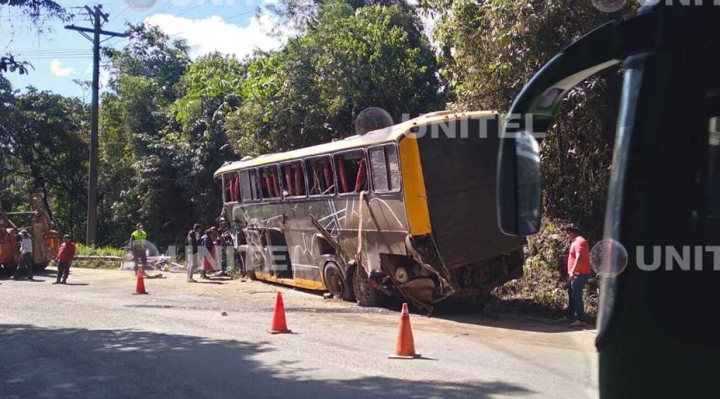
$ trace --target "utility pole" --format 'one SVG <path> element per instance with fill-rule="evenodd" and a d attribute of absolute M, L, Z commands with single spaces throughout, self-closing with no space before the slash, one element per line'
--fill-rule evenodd
<path fill-rule="evenodd" d="M 65 26 L 66 29 L 78 31 L 82 35 L 93 43 L 93 75 L 92 86 L 91 125 L 90 156 L 88 191 L 87 226 L 86 237 L 86 245 L 91 246 L 95 245 L 96 241 L 97 225 L 97 192 L 98 170 L 98 157 L 99 135 L 98 131 L 99 95 L 100 39 L 101 35 L 113 37 L 127 37 L 128 33 L 120 33 L 101 30 L 103 24 L 108 22 L 109 14 L 101 12 L 102 6 L 97 5 L 92 8 L 84 6 L 93 22 L 93 28 L 78 27 L 73 24 Z M 92 38 L 86 33 L 93 33 Z"/>

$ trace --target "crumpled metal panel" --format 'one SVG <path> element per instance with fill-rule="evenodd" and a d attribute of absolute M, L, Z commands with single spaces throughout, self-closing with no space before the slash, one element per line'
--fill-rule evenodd
<path fill-rule="evenodd" d="M 523 238 L 506 236 L 498 228 L 496 216 L 496 173 L 499 138 L 498 121 L 493 117 L 483 120 L 465 120 L 430 126 L 418 135 L 420 153 L 434 238 L 444 264 L 451 269 L 482 261 L 502 253 L 521 248 L 527 241 Z"/>

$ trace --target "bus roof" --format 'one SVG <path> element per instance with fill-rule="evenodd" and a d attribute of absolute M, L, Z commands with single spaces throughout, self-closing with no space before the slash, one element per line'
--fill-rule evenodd
<path fill-rule="evenodd" d="M 223 166 L 214 173 L 215 178 L 225 173 L 247 168 L 262 166 L 268 164 L 290 161 L 318 155 L 328 154 L 340 151 L 392 142 L 396 142 L 404 136 L 412 127 L 426 125 L 443 121 L 449 121 L 466 118 L 483 118 L 498 114 L 492 111 L 473 111 L 467 112 L 440 111 L 422 115 L 411 120 L 382 129 L 373 131 L 361 136 L 357 135 L 348 137 L 344 139 L 285 152 L 261 155 L 244 161 L 237 161 Z"/>

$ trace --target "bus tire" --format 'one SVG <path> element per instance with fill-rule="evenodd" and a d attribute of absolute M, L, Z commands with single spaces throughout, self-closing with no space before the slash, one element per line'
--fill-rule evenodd
<path fill-rule="evenodd" d="M 380 307 L 385 301 L 385 295 L 375 288 L 371 286 L 367 279 L 366 273 L 363 267 L 355 267 L 355 273 L 353 273 L 353 289 L 358 305 L 362 307 Z"/>
<path fill-rule="evenodd" d="M 353 287 L 350 279 L 344 278 L 339 266 L 333 261 L 329 261 L 324 264 L 323 275 L 326 286 L 328 290 L 334 297 L 341 298 L 346 301 L 353 301 L 354 299 Z"/>

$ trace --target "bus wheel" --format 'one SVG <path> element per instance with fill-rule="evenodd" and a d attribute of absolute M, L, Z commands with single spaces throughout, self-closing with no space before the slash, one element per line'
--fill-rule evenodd
<path fill-rule="evenodd" d="M 340 269 L 336 263 L 332 261 L 330 261 L 325 264 L 324 271 L 324 278 L 328 290 L 333 296 L 347 301 L 351 301 L 354 299 L 353 290 L 350 279 L 344 279 Z"/>
<path fill-rule="evenodd" d="M 380 306 L 384 303 L 385 297 L 383 293 L 371 286 L 367 279 L 367 275 L 363 267 L 359 266 L 355 268 L 355 271 L 353 281 L 353 288 L 358 305 L 365 307 L 376 307 Z"/>

